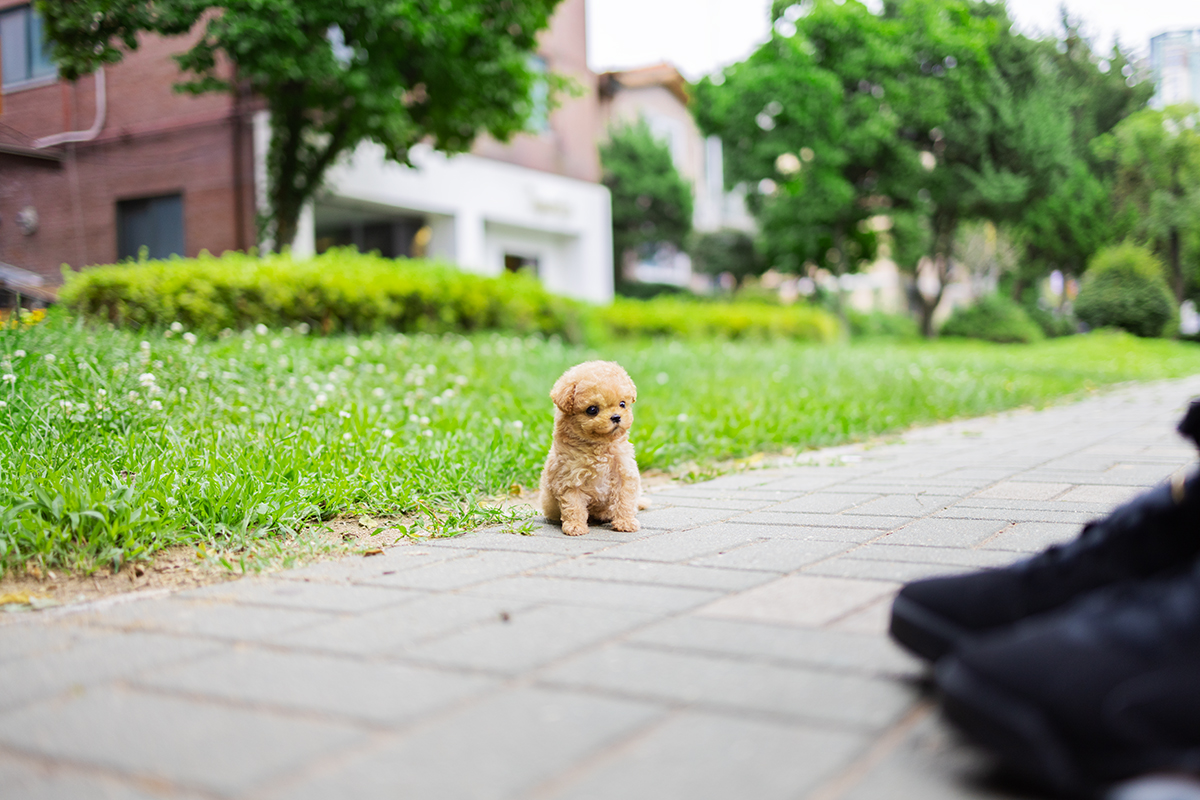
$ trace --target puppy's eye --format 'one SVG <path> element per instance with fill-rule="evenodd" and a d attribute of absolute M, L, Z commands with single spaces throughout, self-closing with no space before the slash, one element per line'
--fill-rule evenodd
<path fill-rule="evenodd" d="M 622 408 L 626 408 L 626 404 L 623 400 L 619 403 L 619 407 Z"/>
<path fill-rule="evenodd" d="M 599 407 L 594 405 L 590 406 L 586 409 L 586 413 L 590 416 L 594 416 L 598 415 L 599 411 Z"/>

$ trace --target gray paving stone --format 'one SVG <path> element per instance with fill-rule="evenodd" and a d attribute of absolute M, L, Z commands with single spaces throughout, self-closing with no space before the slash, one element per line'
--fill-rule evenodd
<path fill-rule="evenodd" d="M 553 533 L 539 531 L 534 535 L 525 535 L 485 531 L 430 541 L 427 546 L 432 548 L 496 550 L 508 550 L 539 553 L 555 553 L 569 555 L 582 555 L 600 551 L 612 546 L 612 542 L 589 535 L 570 537 L 563 535 L 557 526 L 544 526 L 553 529 Z"/>
<path fill-rule="evenodd" d="M 107 632 L 78 637 L 68 646 L 54 651 L 33 653 L 24 658 L 6 661 L 0 669 L 0 711 L 27 705 L 35 701 L 69 692 L 79 692 L 112 679 L 135 676 L 139 671 L 206 655 L 224 649 L 221 645 L 207 641 L 140 632 L 128 633 Z"/>
<path fill-rule="evenodd" d="M 1080 525 L 1055 523 L 1023 522 L 1012 526 L 980 545 L 981 549 L 1023 553 L 1038 552 L 1052 545 L 1064 543 L 1077 537 L 1081 530 Z"/>
<path fill-rule="evenodd" d="M 771 661 L 789 665 L 821 668 L 830 671 L 850 670 L 865 674 L 913 679 L 927 672 L 924 663 L 909 655 L 886 638 L 824 629 L 819 630 L 690 615 L 669 619 L 637 630 L 626 639 L 630 644 L 676 651 Z"/>
<path fill-rule="evenodd" d="M 134 691 L 88 691 L 61 701 L 48 701 L 0 715 L 0 743 L 14 751 L 95 766 L 133 777 L 163 780 L 191 789 L 229 796 L 245 793 L 271 780 L 291 774 L 314 759 L 363 741 L 360 730 L 329 721 L 316 722 Z"/>
<path fill-rule="evenodd" d="M 1007 520 L 973 519 L 949 519 L 941 516 L 918 520 L 880 539 L 879 543 L 963 547 L 971 547 L 1007 528 L 1009 524 Z"/>
<path fill-rule="evenodd" d="M 562 561 L 537 571 L 537 575 L 570 578 L 580 578 L 662 586 L 733 591 L 747 588 L 770 580 L 772 576 L 742 570 L 721 568 L 717 566 L 691 565 L 593 557 L 582 557 L 578 559 Z"/>
<path fill-rule="evenodd" d="M 705 524 L 724 520 L 742 513 L 740 509 L 687 507 L 676 507 L 638 512 L 637 518 L 643 529 L 666 529 L 678 531 L 697 527 Z"/>
<path fill-rule="evenodd" d="M 705 527 L 705 531 L 740 531 L 745 541 L 776 539 L 787 539 L 797 541 L 855 543 L 861 543 L 880 537 L 886 533 L 886 529 L 862 528 L 830 527 L 803 525 L 775 525 L 748 523 L 740 522 L 720 523 Z"/>
<path fill-rule="evenodd" d="M 383 548 L 383 555 L 368 557 L 356 556 L 312 564 L 301 568 L 286 570 L 276 574 L 275 578 L 302 581 L 319 581 L 348 582 L 351 578 L 360 579 L 389 572 L 412 568 L 459 557 L 463 554 L 454 550 L 402 544 Z"/>
<path fill-rule="evenodd" d="M 652 510 L 683 507 L 731 510 L 756 510 L 770 507 L 779 503 L 780 499 L 754 499 L 725 497 L 716 498 L 660 493 L 649 495 L 653 502 Z"/>
<path fill-rule="evenodd" d="M 897 562 L 849 557 L 839 557 L 823 561 L 818 564 L 804 568 L 803 574 L 902 583 L 942 575 L 959 574 L 965 571 L 962 567 L 924 562 Z"/>
<path fill-rule="evenodd" d="M 846 555 L 858 559 L 869 559 L 892 562 L 911 562 L 969 568 L 1003 566 L 1012 562 L 1013 556 L 1009 553 L 990 550 L 927 546 L 887 544 L 886 540 L 876 544 L 869 544 L 855 549 Z"/>
<path fill-rule="evenodd" d="M 879 495 L 872 493 L 846 493 L 827 490 L 780 503 L 770 510 L 785 513 L 835 513 L 859 506 L 869 501 L 877 499 Z"/>
<path fill-rule="evenodd" d="M 577 762 L 620 741 L 663 715 L 660 705 L 536 688 L 525 688 L 501 693 L 368 753 L 360 753 L 331 769 L 302 776 L 297 784 L 271 796 L 275 800 L 329 800 L 336 797 L 358 800 L 394 800 L 398 798 L 436 798 L 440 800 L 492 800 L 533 796 L 534 789 Z"/>
<path fill-rule="evenodd" d="M 391 663 L 367 662 L 354 658 L 243 648 L 169 668 L 144 673 L 134 684 L 195 697 L 221 698 L 245 706 L 267 706 L 393 726 L 402 725 L 497 685 L 495 680 L 476 675 L 455 674 L 446 671 Z"/>
<path fill-rule="evenodd" d="M 418 596 L 415 592 L 398 589 L 346 585 L 267 578 L 263 579 L 244 579 L 180 593 L 177 597 L 187 600 L 210 600 L 252 605 L 307 609 L 316 611 L 353 613 L 374 610 L 404 603 Z"/>
<path fill-rule="evenodd" d="M 626 646 L 614 646 L 588 653 L 540 673 L 540 681 L 548 685 L 601 690 L 625 696 L 692 704 L 702 708 L 771 714 L 817 723 L 834 724 L 857 730 L 878 730 L 893 722 L 914 699 L 913 690 L 894 682 L 844 674 L 691 653 L 679 653 Z"/>
<path fill-rule="evenodd" d="M 891 530 L 906 524 L 912 520 L 908 517 L 855 514 L 850 513 L 830 514 L 791 512 L 781 512 L 773 510 L 746 513 L 736 518 L 736 522 L 753 524 L 774 525 L 797 525 L 795 526 L 846 528 L 868 530 Z"/>
<path fill-rule="evenodd" d="M 959 504 L 937 513 L 937 519 L 956 520 L 998 520 L 1015 523 L 1024 521 L 1047 522 L 1054 522 L 1081 525 L 1095 518 L 1095 513 L 1075 511 L 1047 511 L 1008 507 L 1004 508 L 970 507 Z"/>
<path fill-rule="evenodd" d="M 752 542 L 734 549 L 698 558 L 688 563 L 695 565 L 731 569 L 762 570 L 778 573 L 786 573 L 847 550 L 850 545 L 845 542 L 808 540 L 770 539 Z"/>
<path fill-rule="evenodd" d="M 827 776 L 832 766 L 849 758 L 865 746 L 866 738 L 860 734 L 800 727 L 772 721 L 746 720 L 687 710 L 674 716 L 582 775 L 573 772 L 566 786 L 542 796 L 559 800 L 626 800 L 645 797 L 720 800 L 742 798 L 791 800 L 799 797 Z"/>
<path fill-rule="evenodd" d="M 959 500 L 957 495 L 936 495 L 921 493 L 906 493 L 904 494 L 891 494 L 863 504 L 854 509 L 855 514 L 868 515 L 921 517 L 934 513 Z"/>
<path fill-rule="evenodd" d="M 200 800 L 201 795 L 177 792 L 162 786 L 156 787 L 169 791 L 149 793 L 130 783 L 122 782 L 94 770 L 74 769 L 61 764 L 50 765 L 27 759 L 20 759 L 0 754 L 0 783 L 5 797 L 11 800 L 160 800 L 165 797 L 181 800 Z"/>
<path fill-rule="evenodd" d="M 0 625 L 0 664 L 12 660 L 21 659 L 41 653 L 58 651 L 73 646 L 77 641 L 96 635 L 91 632 L 77 627 L 56 627 L 40 624 L 41 620 L 31 620 L 27 622 Z"/>
<path fill-rule="evenodd" d="M 563 560 L 562 555 L 511 551 L 476 551 L 463 558 L 441 562 L 410 570 L 399 571 L 390 575 L 385 574 L 370 578 L 369 583 L 374 586 L 390 586 L 429 590 L 451 590 L 497 578 L 521 574 Z"/>
<path fill-rule="evenodd" d="M 574 579 L 534 576 L 524 576 L 494 581 L 469 588 L 463 592 L 483 597 L 504 598 L 514 601 L 537 602 L 557 602 L 573 605 L 649 611 L 663 613 L 676 612 L 696 607 L 720 596 L 721 592 L 664 586 L 654 586 L 581 579 Z"/>
<path fill-rule="evenodd" d="M 753 538 L 752 530 L 742 526 L 731 526 L 718 524 L 685 531 L 664 533 L 653 537 L 609 548 L 596 555 L 602 558 L 636 559 L 665 562 L 678 562 L 718 552 L 722 550 L 740 545 Z"/>
<path fill-rule="evenodd" d="M 253 606 L 207 600 L 186 601 L 173 598 L 131 603 L 86 616 L 80 620 L 130 630 L 151 630 L 232 640 L 256 640 L 285 631 L 296 630 L 326 622 L 334 618 L 333 614 L 317 611 Z"/>
<path fill-rule="evenodd" d="M 492 598 L 453 594 L 444 594 L 427 597 L 402 606 L 329 622 L 298 631 L 265 636 L 262 641 L 277 646 L 299 649 L 367 656 L 402 652 L 404 648 L 438 636 L 444 635 L 490 618 L 499 618 L 501 614 L 515 612 L 532 604 L 507 598 Z"/>
<path fill-rule="evenodd" d="M 493 618 L 455 634 L 407 650 L 405 656 L 419 660 L 453 666 L 513 674 L 539 667 L 578 651 L 656 620 L 658 615 L 635 611 L 556 605 L 531 608 L 512 613 L 505 619 Z"/>

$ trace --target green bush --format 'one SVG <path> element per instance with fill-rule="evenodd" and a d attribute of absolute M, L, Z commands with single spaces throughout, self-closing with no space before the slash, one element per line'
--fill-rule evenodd
<path fill-rule="evenodd" d="M 806 305 L 779 306 L 750 302 L 711 302 L 688 300 L 670 295 L 643 301 L 618 298 L 609 306 L 595 308 L 591 314 L 595 322 L 616 336 L 660 336 L 686 338 L 718 337 L 725 338 L 785 338 L 823 342 L 834 340 L 840 335 L 840 325 L 835 317 L 825 311 Z"/>
<path fill-rule="evenodd" d="M 1078 322 L 1071 313 L 1059 313 L 1036 304 L 1024 304 L 1022 306 L 1028 315 L 1041 329 L 1047 338 L 1053 338 L 1072 335 L 1078 332 Z"/>
<path fill-rule="evenodd" d="M 347 249 L 334 249 L 312 259 L 298 260 L 286 254 L 261 257 L 237 253 L 103 266 L 67 274 L 59 298 L 69 307 L 87 316 L 104 318 L 117 325 L 163 327 L 178 321 L 190 330 L 211 335 L 222 330 L 244 328 L 259 324 L 275 327 L 306 323 L 319 332 L 427 331 L 431 332 L 493 330 L 562 335 L 573 341 L 581 338 L 580 304 L 550 293 L 533 276 L 504 274 L 496 279 L 465 273 L 448 266 L 416 260 L 392 260 Z"/>
<path fill-rule="evenodd" d="M 864 312 L 848 309 L 845 313 L 851 336 L 855 338 L 875 338 L 916 339 L 920 337 L 919 325 L 911 316 L 878 312 Z"/>
<path fill-rule="evenodd" d="M 1075 314 L 1091 328 L 1118 327 L 1142 337 L 1160 337 L 1174 316 L 1174 299 L 1164 279 L 1163 266 L 1149 250 L 1130 243 L 1125 243 L 1101 250 L 1091 259 L 1075 304 Z"/>
<path fill-rule="evenodd" d="M 1028 343 L 1044 340 L 1044 335 L 1041 328 L 1031 319 L 1025 310 L 1008 298 L 998 294 L 993 294 L 980 299 L 972 306 L 956 309 L 940 330 L 940 335 L 979 339 L 1001 343 Z"/>
<path fill-rule="evenodd" d="M 691 295 L 690 291 L 686 289 L 672 284 L 636 282 L 632 281 L 621 281 L 616 284 L 615 291 L 617 295 L 635 299 L 649 299 L 662 295 Z"/>

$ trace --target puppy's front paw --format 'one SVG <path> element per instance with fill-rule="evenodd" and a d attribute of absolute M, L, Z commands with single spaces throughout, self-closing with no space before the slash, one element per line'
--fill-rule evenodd
<path fill-rule="evenodd" d="M 588 530 L 586 523 L 574 522 L 568 522 L 564 521 L 562 527 L 563 534 L 570 536 L 578 536 L 586 534 Z"/>
<path fill-rule="evenodd" d="M 613 520 L 612 525 L 613 530 L 623 532 L 637 532 L 640 528 L 640 524 L 636 518 L 631 517 L 627 519 L 623 518 Z"/>

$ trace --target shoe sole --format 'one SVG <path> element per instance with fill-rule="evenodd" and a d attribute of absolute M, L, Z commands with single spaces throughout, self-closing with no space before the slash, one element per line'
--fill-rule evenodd
<path fill-rule="evenodd" d="M 1086 779 L 1059 735 L 1038 708 L 975 674 L 955 658 L 939 664 L 936 670 L 936 681 L 942 693 L 943 710 L 947 718 L 971 739 L 997 754 L 1011 767 L 1053 791 L 1069 797 L 1088 798 L 1095 796 L 1097 787 Z"/>
<path fill-rule="evenodd" d="M 963 638 L 968 635 L 968 631 L 921 605 L 901 595 L 896 597 L 892 606 L 889 633 L 893 639 L 911 652 L 931 662 L 935 662 L 952 651 Z"/>

